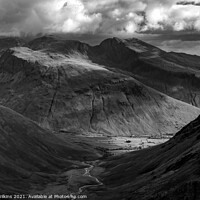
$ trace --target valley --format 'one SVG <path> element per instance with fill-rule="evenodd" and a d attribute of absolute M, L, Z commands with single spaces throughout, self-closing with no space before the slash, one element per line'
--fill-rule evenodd
<path fill-rule="evenodd" d="M 103 41 L 99 45 L 93 46 L 77 41 L 65 39 L 57 36 L 47 35 L 27 41 L 14 38 L 0 41 L 1 48 L 0 57 L 0 176 L 0 194 L 47 195 L 56 195 L 55 200 L 64 195 L 71 195 L 71 199 L 79 195 L 90 200 L 177 200 L 182 199 L 186 196 L 188 200 L 196 200 L 200 197 L 199 184 L 199 131 L 200 123 L 199 88 L 200 84 L 199 73 L 200 58 L 197 56 L 187 55 L 171 52 L 169 53 L 135 38 L 129 39 L 109 38 Z"/>
<path fill-rule="evenodd" d="M 81 163 L 77 162 L 77 165 L 72 166 L 72 169 L 61 173 L 56 175 L 55 181 L 48 184 L 43 189 L 35 192 L 33 188 L 30 192 L 33 196 L 34 194 L 59 195 L 73 195 L 76 197 L 82 194 L 87 196 L 87 190 L 105 188 L 104 184 L 95 176 L 97 176 L 105 171 L 106 169 L 98 166 L 101 162 L 110 157 L 123 155 L 125 153 L 139 150 L 155 146 L 164 143 L 169 139 L 151 139 L 143 137 L 143 138 L 118 137 L 111 137 L 109 138 L 101 136 L 97 137 L 92 137 L 78 136 L 68 135 L 66 136 L 58 136 L 64 140 L 69 140 L 70 137 L 71 143 L 76 144 L 83 149 L 89 147 L 98 151 L 101 156 L 99 160 L 83 162 Z M 80 168 L 80 163 L 82 166 L 86 166 L 84 168 Z"/>

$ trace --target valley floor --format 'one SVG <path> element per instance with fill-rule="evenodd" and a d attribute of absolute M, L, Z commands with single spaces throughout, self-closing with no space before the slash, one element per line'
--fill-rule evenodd
<path fill-rule="evenodd" d="M 101 136 L 84 136 L 82 135 L 78 136 L 70 135 L 62 134 L 64 135 L 60 135 L 61 138 L 65 137 L 65 139 L 69 137 L 70 140 L 73 140 L 74 143 L 78 143 L 80 146 L 85 147 L 83 146 L 87 144 L 98 151 L 102 154 L 103 154 L 103 157 L 114 156 L 122 154 L 128 152 L 135 151 L 146 148 L 161 144 L 167 141 L 172 137 L 168 136 L 157 138 L 152 138 L 147 136 L 139 137 L 113 137 L 107 136 L 109 137 Z"/>
<path fill-rule="evenodd" d="M 91 199 L 95 198 L 95 194 L 91 193 L 92 190 L 96 190 L 98 187 L 98 191 L 105 187 L 101 181 L 98 177 L 101 173 L 105 171 L 105 169 L 98 166 L 99 159 L 95 161 L 90 161 L 78 163 L 70 170 L 63 173 L 58 174 L 55 182 L 49 184 L 44 188 L 39 191 L 31 191 L 32 194 L 39 194 L 52 195 L 56 197 L 56 195 L 60 196 L 62 200 L 62 195 L 68 195 L 72 199 L 80 198 L 78 199 Z M 142 137 L 138 138 L 130 137 L 106 137 L 101 136 L 89 137 L 81 135 L 66 134 L 62 133 L 58 136 L 65 140 L 69 140 L 74 143 L 76 143 L 82 147 L 88 145 L 99 152 L 103 156 L 100 158 L 101 162 L 106 158 L 110 156 L 115 156 L 120 155 L 126 152 L 135 151 L 145 148 L 148 148 L 165 142 L 170 138 L 156 138 Z M 90 191 L 89 193 L 87 192 L 88 188 Z M 79 166 L 82 165 L 82 168 Z"/>

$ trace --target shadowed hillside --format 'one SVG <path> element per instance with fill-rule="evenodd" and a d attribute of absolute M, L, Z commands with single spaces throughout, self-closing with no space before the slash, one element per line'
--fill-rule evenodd
<path fill-rule="evenodd" d="M 0 106 L 0 180 L 0 194 L 26 194 L 31 189 L 40 189 L 47 185 L 50 182 L 56 181 L 59 173 L 66 171 L 72 168 L 74 164 L 81 166 L 81 161 L 94 159 L 98 157 L 94 150 L 92 151 L 95 153 L 91 153 L 91 149 L 87 148 L 83 149 L 79 146 L 69 141 L 63 141 L 53 134 L 43 129 L 30 120 L 8 108 Z"/>

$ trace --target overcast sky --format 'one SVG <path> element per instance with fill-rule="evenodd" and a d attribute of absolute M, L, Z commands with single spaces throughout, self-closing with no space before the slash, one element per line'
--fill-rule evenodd
<path fill-rule="evenodd" d="M 63 33 L 73 38 L 77 38 L 92 43 L 97 43 L 105 38 L 116 36 L 124 38 L 133 37 L 137 37 L 169 51 L 180 51 L 200 55 L 200 0 L 187 0 L 183 1 L 179 0 L 108 0 L 0 0 L 0 35 L 13 35 L 18 36 L 22 34 L 55 33 Z"/>

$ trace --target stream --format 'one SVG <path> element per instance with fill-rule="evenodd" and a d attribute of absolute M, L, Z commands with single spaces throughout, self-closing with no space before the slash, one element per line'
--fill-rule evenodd
<path fill-rule="evenodd" d="M 92 187 L 94 187 L 99 186 L 104 184 L 98 180 L 99 179 L 95 177 L 90 174 L 91 170 L 95 167 L 93 166 L 95 165 L 87 164 L 88 165 L 90 166 L 84 169 L 85 170 L 85 174 L 84 172 L 83 176 L 88 177 L 89 177 L 95 180 L 97 184 L 87 185 L 83 185 L 85 186 L 80 187 L 78 193 L 81 194 L 82 193 L 84 189 Z M 87 163 L 83 163 L 85 164 Z"/>

